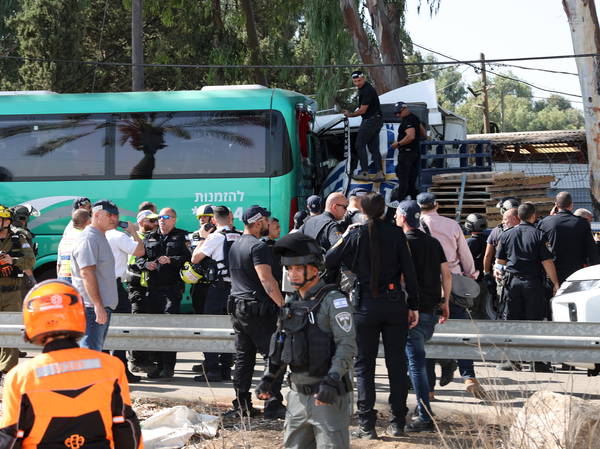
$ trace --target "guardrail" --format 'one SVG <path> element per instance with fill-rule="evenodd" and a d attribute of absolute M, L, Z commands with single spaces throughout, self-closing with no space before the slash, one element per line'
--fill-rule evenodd
<path fill-rule="evenodd" d="M 600 323 L 517 321 L 492 321 L 450 320 L 442 325 L 438 325 L 432 339 L 427 345 L 427 356 L 431 358 L 451 358 L 455 359 L 536 361 L 594 363 L 600 363 Z M 145 315 L 113 314 L 106 342 L 105 349 L 143 350 L 193 352 L 234 352 L 234 336 L 228 316 L 198 315 Z M 24 342 L 22 335 L 22 313 L 1 312 L 0 317 L 0 346 L 29 349 L 34 347 Z M 384 353 L 380 347 L 380 357 Z"/>

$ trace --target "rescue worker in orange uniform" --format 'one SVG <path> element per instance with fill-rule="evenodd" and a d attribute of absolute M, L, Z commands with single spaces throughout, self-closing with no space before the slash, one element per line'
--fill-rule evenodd
<path fill-rule="evenodd" d="M 0 418 L 0 448 L 23 449 L 51 448 L 82 449 L 89 447 L 96 449 L 143 449 L 139 420 L 132 408 L 124 365 L 117 358 L 101 352 L 78 347 L 77 340 L 84 335 L 86 326 L 84 307 L 80 293 L 71 285 L 61 280 L 48 280 L 33 287 L 25 297 L 23 308 L 26 341 L 43 347 L 42 353 L 11 370 L 5 378 L 2 404 L 3 412 Z"/>

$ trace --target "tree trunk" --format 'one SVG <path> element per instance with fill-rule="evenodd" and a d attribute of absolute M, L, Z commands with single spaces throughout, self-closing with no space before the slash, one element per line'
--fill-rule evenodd
<path fill-rule="evenodd" d="M 594 211 L 597 218 L 600 213 L 600 78 L 600 57 L 576 58 L 583 100 L 587 146 L 590 172 L 590 184 Z M 590 0 L 563 0 L 563 6 L 570 25 L 574 52 L 576 54 L 600 54 L 600 28 L 594 2 Z"/>
<path fill-rule="evenodd" d="M 255 19 L 252 4 L 252 0 L 240 0 L 240 4 L 244 13 L 246 25 L 247 41 L 250 53 L 251 65 L 260 65 L 261 63 L 260 52 Z M 255 69 L 255 83 L 267 86 L 268 84 L 264 71 L 261 69 Z"/>
<path fill-rule="evenodd" d="M 143 56 L 143 0 L 133 0 L 132 3 L 132 64 L 132 91 L 144 91 L 144 77 Z"/>
<path fill-rule="evenodd" d="M 402 43 L 400 37 L 401 29 L 400 29 L 403 12 L 400 6 L 396 3 L 384 0 L 367 0 L 368 9 L 371 15 L 373 28 L 379 45 L 379 49 L 383 62 L 387 64 L 403 64 L 404 62 Z M 388 86 L 392 89 L 398 88 L 404 86 L 408 83 L 407 71 L 404 65 L 393 65 L 384 68 Z"/>
<path fill-rule="evenodd" d="M 364 64 L 380 64 L 381 62 L 379 51 L 372 43 L 364 28 L 359 14 L 357 2 L 354 0 L 340 0 L 340 6 L 345 24 L 351 35 L 356 50 Z M 379 94 L 387 92 L 394 88 L 392 84 L 388 82 L 384 67 L 370 67 L 368 70 L 371 79 L 374 83 L 377 89 Z"/>

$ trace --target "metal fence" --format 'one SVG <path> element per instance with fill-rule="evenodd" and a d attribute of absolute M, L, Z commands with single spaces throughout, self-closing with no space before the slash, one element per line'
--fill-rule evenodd
<path fill-rule="evenodd" d="M 432 339 L 427 345 L 427 355 L 431 358 L 451 358 L 456 359 L 534 361 L 600 363 L 600 323 L 593 323 L 521 321 L 494 321 L 450 320 L 442 325 L 438 325 Z M 113 349 L 193 352 L 234 352 L 234 336 L 228 316 L 194 315 L 143 315 L 113 314 L 105 348 Z M 20 313 L 2 312 L 0 316 L 0 345 L 4 347 L 33 348 L 22 339 L 22 317 Z M 380 357 L 384 353 L 380 347 Z"/>

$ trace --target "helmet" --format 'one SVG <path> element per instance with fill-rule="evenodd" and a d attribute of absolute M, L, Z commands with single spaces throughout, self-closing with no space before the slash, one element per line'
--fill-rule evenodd
<path fill-rule="evenodd" d="M 31 215 L 36 217 L 40 215 L 39 211 L 30 204 L 26 203 L 15 206 L 14 205 L 11 209 L 13 213 L 13 217 L 14 221 L 20 224 L 24 224 L 28 220 Z"/>
<path fill-rule="evenodd" d="M 283 266 L 298 265 L 312 265 L 320 269 L 324 266 L 324 250 L 314 239 L 300 232 L 296 232 L 287 235 L 278 240 L 273 247 L 274 254 L 279 255 Z"/>
<path fill-rule="evenodd" d="M 205 204 L 200 206 L 196 209 L 196 217 L 198 218 L 202 216 L 207 216 L 211 217 L 214 216 L 213 206 L 209 204 Z"/>
<path fill-rule="evenodd" d="M 201 274 L 202 270 L 199 264 L 192 264 L 189 262 L 185 262 L 184 266 L 180 271 L 180 277 L 184 283 L 189 284 L 197 284 L 200 280 L 204 278 L 203 274 Z"/>
<path fill-rule="evenodd" d="M 469 233 L 476 232 L 480 232 L 486 229 L 488 225 L 487 224 L 487 220 L 485 216 L 481 214 L 477 213 L 473 213 L 468 215 L 465 222 L 465 227 Z"/>
<path fill-rule="evenodd" d="M 0 218 L 4 219 L 7 218 L 11 220 L 12 222 L 13 218 L 13 214 L 11 210 L 5 206 L 0 204 Z"/>
<path fill-rule="evenodd" d="M 512 197 L 504 197 L 497 203 L 496 207 L 500 209 L 500 213 L 503 214 L 508 210 L 519 206 L 521 201 L 516 198 Z"/>
<path fill-rule="evenodd" d="M 44 337 L 68 333 L 78 338 L 84 335 L 86 328 L 86 320 L 82 298 L 77 289 L 67 282 L 53 279 L 35 285 L 26 296 L 23 303 L 23 317 L 25 328 L 25 341 L 42 345 Z"/>

